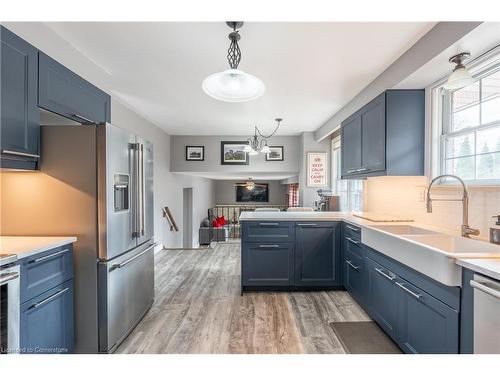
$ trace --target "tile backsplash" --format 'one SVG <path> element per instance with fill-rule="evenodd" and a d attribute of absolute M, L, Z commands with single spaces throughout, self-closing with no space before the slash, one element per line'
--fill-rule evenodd
<path fill-rule="evenodd" d="M 374 212 L 413 218 L 417 222 L 431 225 L 460 233 L 460 227 L 462 223 L 462 202 L 433 202 L 433 212 L 429 214 L 426 210 L 425 200 L 428 182 L 426 177 L 418 177 L 379 177 L 367 179 L 364 184 L 364 211 Z M 500 186 L 483 187 L 468 186 L 469 198 L 469 225 L 481 231 L 480 238 L 488 240 L 490 227 L 494 226 L 495 220 L 491 216 L 500 214 Z M 440 186 L 434 185 L 432 189 L 432 196 L 436 198 L 461 198 L 462 191 L 460 187 Z"/>

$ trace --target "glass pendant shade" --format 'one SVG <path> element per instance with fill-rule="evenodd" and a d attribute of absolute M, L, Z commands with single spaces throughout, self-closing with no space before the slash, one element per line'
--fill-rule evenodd
<path fill-rule="evenodd" d="M 243 151 L 248 153 L 252 151 L 253 149 L 251 145 L 249 144 L 245 145 L 245 146 Z"/>
<path fill-rule="evenodd" d="M 271 152 L 271 151 L 268 145 L 266 143 L 261 149 L 261 153 L 265 153 L 266 154 Z"/>
<path fill-rule="evenodd" d="M 243 102 L 256 99 L 265 93 L 265 85 L 260 79 L 252 75 L 237 69 L 229 69 L 224 71 L 213 74 L 209 76 L 203 81 L 202 86 L 205 93 L 215 99 L 227 102 Z"/>
<path fill-rule="evenodd" d="M 255 149 L 251 149 L 253 150 L 249 151 L 249 155 L 253 156 L 258 155 L 258 153 Z"/>
<path fill-rule="evenodd" d="M 447 90 L 456 90 L 464 87 L 474 83 L 475 79 L 471 75 L 465 67 L 457 67 L 452 73 L 443 87 Z"/>

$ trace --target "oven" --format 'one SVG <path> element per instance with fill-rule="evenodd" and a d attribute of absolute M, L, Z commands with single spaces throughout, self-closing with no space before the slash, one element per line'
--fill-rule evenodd
<path fill-rule="evenodd" d="M 0 266 L 0 353 L 2 354 L 19 353 L 20 325 L 20 289 L 19 266 L 15 264 L 16 257 L 12 256 L 8 258 L 2 254 Z"/>

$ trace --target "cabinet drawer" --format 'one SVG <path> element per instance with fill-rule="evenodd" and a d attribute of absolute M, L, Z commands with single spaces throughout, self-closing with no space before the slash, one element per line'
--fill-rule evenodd
<path fill-rule="evenodd" d="M 73 277 L 72 254 L 72 245 L 68 244 L 27 258 L 22 260 L 20 269 L 22 277 L 20 281 L 21 291 L 21 303 L 25 302 L 70 279 Z"/>
<path fill-rule="evenodd" d="M 458 353 L 459 347 L 459 316 L 458 312 L 438 300 L 419 288 L 403 279 L 397 279 L 395 285 L 399 288 L 398 309 L 398 320 L 397 341 L 405 352 L 409 353 L 432 354 L 449 354 Z"/>
<path fill-rule="evenodd" d="M 353 239 L 358 242 L 362 241 L 361 240 L 361 228 L 357 226 L 351 224 L 345 223 L 344 226 L 344 236 Z"/>
<path fill-rule="evenodd" d="M 242 286 L 287 286 L 293 284 L 293 260 L 294 248 L 293 244 L 287 243 L 242 243 Z"/>
<path fill-rule="evenodd" d="M 78 122 L 92 122 L 97 123 L 110 122 L 110 96 L 85 80 L 48 56 L 40 52 L 39 57 L 39 86 L 38 105 L 43 108 Z"/>
<path fill-rule="evenodd" d="M 21 352 L 28 354 L 42 354 L 71 353 L 73 350 L 74 340 L 73 307 L 73 287 L 72 280 L 70 280 L 22 304 L 20 310 L 20 342 Z"/>
<path fill-rule="evenodd" d="M 242 241 L 247 242 L 260 242 L 264 243 L 285 242 L 293 242 L 295 238 L 294 227 L 294 222 L 265 221 L 263 222 L 244 222 L 243 225 Z"/>
<path fill-rule="evenodd" d="M 343 270 L 344 276 L 344 281 L 346 289 L 362 307 L 365 305 L 366 277 L 366 272 L 365 259 L 359 254 L 353 252 L 345 248 Z"/>

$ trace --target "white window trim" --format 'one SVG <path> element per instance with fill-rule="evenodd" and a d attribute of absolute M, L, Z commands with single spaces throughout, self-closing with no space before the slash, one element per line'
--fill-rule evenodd
<path fill-rule="evenodd" d="M 428 129 L 425 148 L 426 154 L 430 156 L 425 165 L 425 174 L 429 181 L 438 176 L 444 173 L 444 146 L 442 136 L 443 125 L 442 104 L 441 96 L 444 89 L 443 87 L 447 80 L 448 75 L 433 84 L 425 90 L 426 94 L 426 106 L 429 110 L 425 120 L 427 120 L 426 129 Z M 471 63 L 467 65 L 467 68 L 472 75 L 478 79 L 487 74 L 493 69 L 497 69 L 500 62 L 500 46 L 497 46 L 477 58 Z M 485 187 L 500 186 L 500 179 L 492 180 L 466 180 L 466 185 L 474 187 Z M 441 180 L 436 182 L 437 185 L 446 186 L 458 186 L 458 182 Z M 479 126 L 492 126 L 492 124 Z M 472 128 L 467 129 L 469 132 Z"/>

